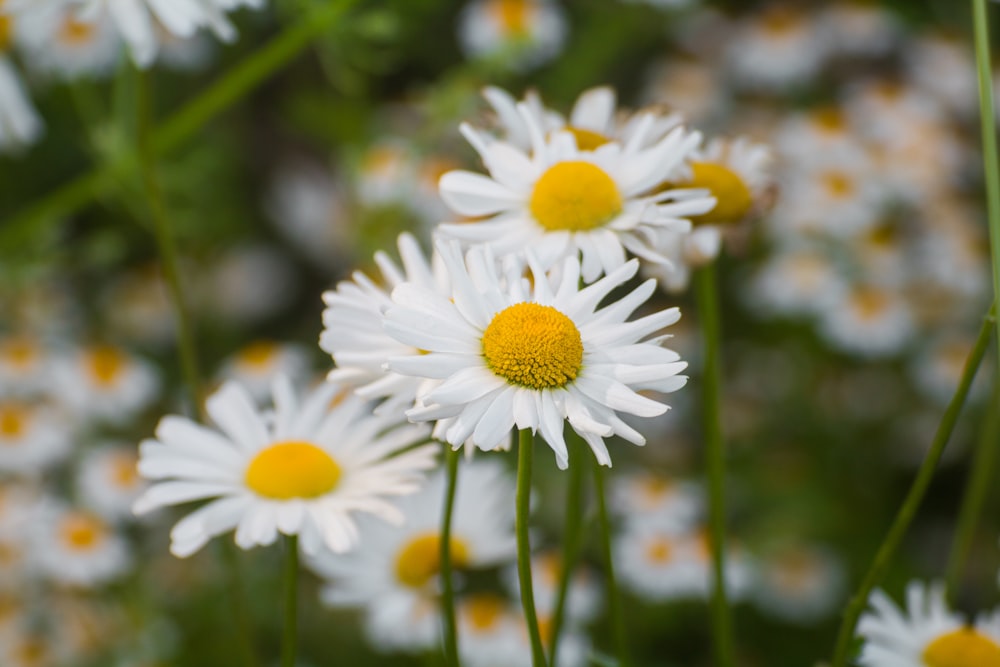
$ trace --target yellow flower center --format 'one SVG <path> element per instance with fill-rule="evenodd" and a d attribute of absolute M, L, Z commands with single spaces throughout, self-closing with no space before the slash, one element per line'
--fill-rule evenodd
<path fill-rule="evenodd" d="M 25 639 L 14 651 L 14 655 L 19 664 L 31 667 L 47 664 L 49 657 L 48 651 L 44 642 L 38 639 Z"/>
<path fill-rule="evenodd" d="M 567 126 L 565 130 L 572 134 L 576 140 L 577 148 L 582 151 L 592 151 L 610 142 L 610 139 L 599 133 L 589 130 L 571 126 Z"/>
<path fill-rule="evenodd" d="M 992 639 L 982 634 L 973 628 L 963 628 L 937 638 L 927 646 L 923 653 L 923 662 L 929 667 L 1000 667 L 1000 646 Z"/>
<path fill-rule="evenodd" d="M 527 31 L 529 20 L 529 2 L 525 0 L 494 0 L 487 6 L 487 12 L 501 27 L 505 33 L 521 35 Z"/>
<path fill-rule="evenodd" d="M 583 347 L 579 331 L 571 319 L 553 307 L 526 302 L 510 306 L 496 315 L 482 335 L 483 353 L 489 369 L 512 384 L 537 389 L 562 387 L 576 379 L 582 365 Z"/>
<path fill-rule="evenodd" d="M 100 387 L 113 385 L 127 365 L 127 359 L 120 351 L 109 346 L 96 346 L 87 353 L 85 362 L 92 376 Z"/>
<path fill-rule="evenodd" d="M 120 452 L 115 454 L 110 464 L 111 470 L 111 478 L 116 485 L 121 488 L 131 489 L 136 485 L 139 479 L 137 469 L 137 457 L 131 453 Z"/>
<path fill-rule="evenodd" d="M 10 403 L 8 404 L 0 404 L 0 437 L 7 439 L 14 440 L 23 436 L 27 430 L 30 417 L 29 409 L 25 406 L 18 404 Z"/>
<path fill-rule="evenodd" d="M 856 310 L 859 317 L 863 320 L 869 320 L 874 319 L 884 313 L 891 303 L 889 296 L 882 292 L 871 288 L 858 288 L 851 296 L 851 300 Z"/>
<path fill-rule="evenodd" d="M 766 32 L 772 35 L 777 36 L 785 35 L 794 31 L 801 25 L 801 19 L 797 13 L 790 9 L 782 7 L 774 7 L 767 11 L 762 18 L 762 24 Z"/>
<path fill-rule="evenodd" d="M 840 199 L 846 199 L 852 196 L 855 190 L 854 182 L 851 178 L 849 174 L 843 172 L 835 171 L 827 173 L 823 177 L 823 182 L 827 191 L 833 198 Z"/>
<path fill-rule="evenodd" d="M 324 495 L 335 488 L 341 476 L 341 468 L 332 457 L 319 447 L 311 443 L 298 441 L 288 441 L 275 444 L 259 452 L 250 463 L 245 474 L 245 484 L 253 491 L 263 497 L 280 500 L 288 500 L 298 498 L 314 498 Z"/>
<path fill-rule="evenodd" d="M 13 20 L 10 16 L 2 14 L 3 8 L 4 0 L 0 0 L 0 52 L 7 50 L 11 46 L 13 29 Z"/>
<path fill-rule="evenodd" d="M 649 477 L 639 481 L 637 489 L 640 501 L 644 509 L 653 509 L 674 491 L 674 484 L 669 480 L 658 477 Z"/>
<path fill-rule="evenodd" d="M 825 132 L 829 134 L 839 134 L 845 131 L 847 127 L 847 119 L 843 111 L 837 107 L 829 106 L 827 107 L 822 107 L 812 112 L 811 117 L 814 123 Z"/>
<path fill-rule="evenodd" d="M 70 549 L 74 551 L 89 551 L 102 541 L 106 533 L 105 525 L 94 517 L 83 513 L 72 513 L 63 520 L 59 528 L 59 532 L 63 542 Z"/>
<path fill-rule="evenodd" d="M 247 346 L 240 351 L 238 355 L 238 361 L 243 365 L 258 369 L 265 367 L 273 361 L 279 349 L 277 344 L 271 341 L 256 341 Z"/>
<path fill-rule="evenodd" d="M 468 599 L 463 606 L 464 614 L 474 631 L 486 632 L 496 627 L 498 623 L 503 617 L 506 607 L 505 599 L 493 594 L 477 594 Z"/>
<path fill-rule="evenodd" d="M 656 537 L 647 544 L 646 551 L 646 557 L 652 563 L 660 565 L 670 562 L 673 556 L 673 545 L 671 541 L 663 537 Z"/>
<path fill-rule="evenodd" d="M 72 46 L 78 46 L 86 44 L 92 40 L 95 34 L 96 30 L 94 25 L 89 23 L 79 21 L 68 15 L 64 20 L 59 31 L 59 40 L 65 44 Z"/>
<path fill-rule="evenodd" d="M 401 548 L 396 559 L 396 576 L 401 583 L 412 588 L 423 588 L 440 572 L 440 563 L 441 539 L 437 532 L 418 535 Z M 452 537 L 450 545 L 450 550 L 453 567 L 463 567 L 469 562 L 469 548 L 462 540 Z"/>
<path fill-rule="evenodd" d="M 0 343 L 0 358 L 10 365 L 22 370 L 28 369 L 36 362 L 40 355 L 39 347 L 30 339 L 23 337 L 14 337 Z M 2 47 L 2 36 L 0 36 L 0 47 Z M 3 18 L 0 16 L 0 25 L 2 25 Z M 2 28 L 0 28 L 0 33 L 2 33 Z"/>
<path fill-rule="evenodd" d="M 773 582 L 779 589 L 789 592 L 801 591 L 806 589 L 822 575 L 821 566 L 809 553 L 802 551 L 791 551 L 780 556 L 775 564 L 775 570 L 773 576 Z"/>
<path fill-rule="evenodd" d="M 538 180 L 534 188 L 529 205 L 532 215 L 541 226 L 550 231 L 587 231 L 603 226 L 622 212 L 623 204 L 622 196 L 614 180 L 604 171 L 592 163 L 580 161 L 567 161 L 558 163 L 548 169 Z"/>
<path fill-rule="evenodd" d="M 717 201 L 716 206 L 709 212 L 692 218 L 693 224 L 722 224 L 739 222 L 746 217 L 753 205 L 753 197 L 749 188 L 740 176 L 730 169 L 720 164 L 705 162 L 694 162 L 691 166 L 693 174 L 692 180 L 684 185 L 687 187 L 708 189 Z"/>

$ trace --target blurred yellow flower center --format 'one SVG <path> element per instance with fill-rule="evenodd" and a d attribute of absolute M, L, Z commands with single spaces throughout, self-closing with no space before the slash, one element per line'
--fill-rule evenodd
<path fill-rule="evenodd" d="M 674 484 L 670 480 L 659 477 L 649 477 L 639 481 L 637 490 L 640 502 L 645 509 L 653 509 L 674 491 Z"/>
<path fill-rule="evenodd" d="M 815 581 L 822 576 L 821 565 L 811 554 L 803 551 L 790 551 L 778 557 L 773 574 L 772 581 L 776 587 L 782 590 L 791 592 L 805 590 Z"/>
<path fill-rule="evenodd" d="M 28 338 L 14 337 L 0 343 L 0 359 L 13 366 L 22 369 L 28 368 L 36 362 L 40 355 L 40 351 L 37 345 Z M 2 44 L 2 39 L 0 39 L 0 44 Z"/>
<path fill-rule="evenodd" d="M 527 302 L 513 305 L 496 314 L 482 336 L 483 352 L 489 369 L 512 384 L 535 389 L 543 389 L 561 387 L 576 379 L 582 365 L 583 347 L 579 331 L 571 319 L 553 307 Z"/>
<path fill-rule="evenodd" d="M 720 164 L 705 162 L 694 162 L 691 166 L 693 175 L 692 180 L 684 185 L 687 187 L 708 189 L 718 202 L 712 210 L 704 214 L 692 217 L 693 224 L 722 224 L 740 222 L 749 212 L 753 203 L 752 193 L 741 177 L 733 171 Z"/>
<path fill-rule="evenodd" d="M 9 439 L 16 439 L 24 435 L 27 428 L 30 416 L 27 408 L 16 404 L 0 404 L 0 436 Z"/>
<path fill-rule="evenodd" d="M 599 133 L 589 130 L 571 126 L 567 126 L 565 130 L 572 134 L 575 138 L 578 149 L 584 151 L 592 151 L 610 142 L 610 139 Z"/>
<path fill-rule="evenodd" d="M 0 51 L 7 50 L 10 46 L 12 41 L 13 23 L 12 18 L 3 14 L 0 14 Z M 0 0 L 0 11 L 1 13 L 4 4 L 4 0 Z"/>
<path fill-rule="evenodd" d="M 816 125 L 824 131 L 830 134 L 837 134 L 841 133 L 847 129 L 847 120 L 843 111 L 836 107 L 823 107 L 813 112 L 811 116 Z"/>
<path fill-rule="evenodd" d="M 94 548 L 103 538 L 106 531 L 104 524 L 92 516 L 81 513 L 73 513 L 66 517 L 61 523 L 59 530 L 63 543 L 72 550 L 84 551 Z"/>
<path fill-rule="evenodd" d="M 673 546 L 670 540 L 662 537 L 653 538 L 647 545 L 646 550 L 646 556 L 649 561 L 655 564 L 664 564 L 671 561 L 673 553 Z"/>
<path fill-rule="evenodd" d="M 299 441 L 288 441 L 275 444 L 259 452 L 250 463 L 245 474 L 245 482 L 252 491 L 263 497 L 280 500 L 320 497 L 334 489 L 341 477 L 341 467 L 323 449 L 311 443 Z"/>
<path fill-rule="evenodd" d="M 59 33 L 59 38 L 62 43 L 74 46 L 84 45 L 92 40 L 96 32 L 94 24 L 82 22 L 68 16 L 62 23 Z"/>
<path fill-rule="evenodd" d="M 414 588 L 423 588 L 440 572 L 441 538 L 437 532 L 418 535 L 404 545 L 400 550 L 396 559 L 396 574 L 399 581 L 405 585 Z M 450 543 L 450 550 L 453 567 L 462 567 L 469 562 L 469 547 L 461 540 L 453 537 Z"/>
<path fill-rule="evenodd" d="M 90 350 L 86 357 L 86 364 L 91 374 L 96 381 L 98 385 L 107 386 L 114 383 L 126 366 L 127 360 L 121 352 L 109 346 L 97 346 Z"/>
<path fill-rule="evenodd" d="M 139 479 L 137 469 L 137 459 L 133 454 L 121 452 L 115 455 L 110 464 L 112 481 L 118 486 L 124 488 L 131 488 L 135 486 Z"/>
<path fill-rule="evenodd" d="M 516 34 L 527 32 L 530 6 L 528 0 L 492 0 L 487 7 L 487 11 L 500 25 L 505 32 Z"/>
<path fill-rule="evenodd" d="M 464 614 L 473 630 L 486 632 L 494 628 L 503 617 L 506 606 L 504 599 L 496 595 L 490 594 L 479 594 L 473 596 L 465 602 L 463 608 Z"/>
<path fill-rule="evenodd" d="M 829 194 L 833 197 L 839 199 L 845 199 L 851 197 L 855 190 L 854 182 L 849 175 L 843 172 L 829 172 L 823 176 L 823 182 Z"/>
<path fill-rule="evenodd" d="M 621 213 L 623 206 L 622 196 L 615 182 L 605 171 L 592 163 L 580 161 L 559 162 L 548 169 L 537 181 L 529 203 L 530 211 L 537 222 L 548 231 L 588 231 L 602 226 Z"/>
<path fill-rule="evenodd" d="M 923 654 L 923 662 L 929 667 L 1000 667 L 1000 647 L 995 641 L 972 628 L 963 628 L 941 636 L 928 645 Z"/>
<path fill-rule="evenodd" d="M 885 312 L 891 304 L 890 298 L 884 292 L 869 288 L 860 288 L 851 295 L 851 301 L 859 317 L 863 320 L 870 320 L 879 316 Z"/>
<path fill-rule="evenodd" d="M 14 651 L 15 660 L 17 660 L 18 664 L 30 667 L 38 665 L 48 664 L 49 656 L 45 645 L 41 640 L 35 639 L 25 639 Z"/>
<path fill-rule="evenodd" d="M 249 366 L 254 368 L 259 369 L 268 365 L 273 361 L 278 351 L 278 345 L 271 341 L 256 341 L 247 346 L 240 351 L 237 358 L 241 365 Z"/>

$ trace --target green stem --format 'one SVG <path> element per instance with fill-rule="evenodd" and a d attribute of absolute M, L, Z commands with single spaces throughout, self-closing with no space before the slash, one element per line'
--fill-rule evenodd
<path fill-rule="evenodd" d="M 832 667 L 846 667 L 857 621 L 867 604 L 871 592 L 880 582 L 918 510 L 933 477 L 938 463 L 951 436 L 987 347 L 995 322 L 996 308 L 994 304 L 984 320 L 975 344 L 966 361 L 960 382 L 940 421 L 933 441 L 908 493 L 858 590 L 849 602 L 841 624 L 833 656 Z"/>
<path fill-rule="evenodd" d="M 446 445 L 446 488 L 444 509 L 442 517 L 440 548 L 440 573 L 442 584 L 442 606 L 444 651 L 447 663 L 451 667 L 458 667 L 459 661 L 456 612 L 452 576 L 452 560 L 451 539 L 454 508 L 458 476 L 459 461 L 461 453 Z"/>
<path fill-rule="evenodd" d="M 240 100 L 289 63 L 316 39 L 336 23 L 357 0 L 335 0 L 323 3 L 233 68 L 206 91 L 186 105 L 153 133 L 151 144 L 154 154 L 167 153 L 193 137 L 205 124 Z M 4 222 L 0 236 L 0 247 L 12 248 L 21 247 L 25 240 L 40 225 L 56 224 L 114 185 L 116 174 L 128 171 L 136 165 L 137 154 L 129 153 L 95 168 L 58 189 L 39 201 L 34 202 Z"/>
<path fill-rule="evenodd" d="M 294 667 L 296 662 L 297 642 L 297 603 L 298 581 L 298 539 L 296 535 L 286 536 L 285 587 L 284 629 L 281 658 L 281 667 Z"/>
<path fill-rule="evenodd" d="M 961 583 L 963 571 L 974 540 L 976 527 L 991 486 L 996 465 L 998 446 L 1000 442 L 1000 411 L 993 407 L 1000 405 L 1000 380 L 995 380 L 984 427 L 979 438 L 958 518 L 945 576 L 949 598 L 954 599 Z"/>
<path fill-rule="evenodd" d="M 733 632 L 726 589 L 725 568 L 726 513 L 725 494 L 726 452 L 721 423 L 721 335 L 720 312 L 714 264 L 708 264 L 695 272 L 695 289 L 697 306 L 704 342 L 702 397 L 703 409 L 703 431 L 709 492 L 709 525 L 713 578 L 711 609 L 713 653 L 717 667 L 731 667 L 734 663 Z"/>
<path fill-rule="evenodd" d="M 623 608 L 614 569 L 612 547 L 612 534 L 606 500 L 604 477 L 604 470 L 598 461 L 594 458 L 593 463 L 594 472 L 595 494 L 597 499 L 598 517 L 600 532 L 600 544 L 606 572 L 606 583 L 613 634 L 619 667 L 626 667 L 630 664 L 630 660 Z"/>
<path fill-rule="evenodd" d="M 244 592 L 242 568 L 237 551 L 237 547 L 230 541 L 221 540 L 220 545 L 225 571 L 232 617 L 235 621 L 235 628 L 239 638 L 235 643 L 239 645 L 243 663 L 248 667 L 258 667 L 258 663 L 253 639 L 254 635 L 249 614 L 249 606 Z"/>
<path fill-rule="evenodd" d="M 202 408 L 200 377 L 193 329 L 182 286 L 176 244 L 166 213 L 165 204 L 156 172 L 155 155 L 153 149 L 152 73 L 148 72 L 139 72 L 137 109 L 138 121 L 138 152 L 145 192 L 148 199 L 154 232 L 167 285 L 177 318 L 178 344 L 182 371 L 194 411 L 200 412 Z"/>
<path fill-rule="evenodd" d="M 994 292 L 994 300 L 1000 300 L 1000 158 L 998 154 L 992 68 L 990 52 L 990 39 L 987 6 L 987 0 L 972 0 L 975 48 L 979 89 L 982 144 L 989 224 Z M 997 345 L 1000 352 L 1000 336 L 997 336 Z M 1000 353 L 996 362 L 1000 365 Z"/>
<path fill-rule="evenodd" d="M 522 606 L 531 644 L 533 667 L 546 667 L 546 658 L 541 637 L 535 605 L 531 566 L 531 550 L 529 532 L 529 523 L 533 450 L 533 435 L 530 429 L 521 429 L 518 436 L 518 462 L 516 496 L 516 514 L 515 523 L 517 542 L 517 562 Z"/>
<path fill-rule="evenodd" d="M 565 610 L 569 587 L 576 566 L 581 544 L 583 517 L 583 458 L 590 453 L 582 438 L 572 429 L 567 429 L 567 444 L 571 463 L 568 473 L 569 477 L 566 491 L 565 516 L 565 524 L 560 574 L 556 603 L 552 619 L 549 658 L 549 664 L 557 665 L 559 643 L 565 618 Z"/>

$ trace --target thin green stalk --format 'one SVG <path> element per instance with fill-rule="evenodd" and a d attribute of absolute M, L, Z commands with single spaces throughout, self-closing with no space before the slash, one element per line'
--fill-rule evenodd
<path fill-rule="evenodd" d="M 949 596 L 953 600 L 961 583 L 964 568 L 974 540 L 976 528 L 993 481 L 1000 442 L 1000 411 L 994 407 L 1000 405 L 1000 378 L 994 380 L 994 385 L 985 421 L 970 468 L 969 476 L 958 517 L 955 533 L 947 565 L 945 579 Z"/>
<path fill-rule="evenodd" d="M 987 0 L 972 0 L 975 48 L 979 89 L 981 130 L 983 151 L 984 173 L 986 187 L 994 289 L 994 300 L 1000 300 L 1000 158 L 998 154 L 992 68 L 991 61 Z M 998 350 L 997 363 L 1000 364 L 1000 335 L 997 339 Z"/>
<path fill-rule="evenodd" d="M 452 565 L 451 534 L 458 475 L 459 461 L 461 453 L 446 445 L 446 489 L 441 531 L 440 550 L 440 573 L 442 584 L 442 597 L 443 635 L 444 651 L 447 663 L 451 667 L 458 667 L 459 661 L 456 612 L 452 576 Z"/>
<path fill-rule="evenodd" d="M 615 574 L 611 544 L 612 540 L 611 528 L 607 508 L 604 478 L 604 470 L 595 458 L 593 464 L 594 471 L 595 493 L 597 500 L 599 530 L 600 528 L 600 544 L 605 567 L 607 594 L 613 634 L 619 667 L 628 667 L 630 660 L 623 608 Z"/>
<path fill-rule="evenodd" d="M 155 156 L 153 148 L 153 109 L 151 72 L 139 72 L 137 108 L 138 152 L 145 193 L 148 201 L 155 236 L 167 285 L 177 318 L 178 347 L 183 375 L 194 411 L 200 411 L 202 407 L 200 377 L 193 329 L 181 282 L 177 250 L 156 171 Z"/>
<path fill-rule="evenodd" d="M 572 429 L 568 429 L 566 440 L 571 464 L 568 473 L 569 477 L 566 491 L 565 520 L 560 575 L 556 602 L 551 625 L 549 656 L 549 664 L 553 665 L 557 664 L 559 642 L 564 621 L 567 596 L 572 576 L 576 566 L 581 544 L 583 517 L 583 483 L 584 457 L 589 453 L 581 437 Z"/>
<path fill-rule="evenodd" d="M 995 322 L 996 308 L 994 304 L 984 320 L 975 344 L 966 361 L 959 384 L 941 419 L 933 441 L 908 493 L 858 590 L 849 602 L 842 621 L 834 651 L 832 667 L 846 667 L 857 621 L 867 604 L 871 592 L 880 582 L 916 514 L 929 486 L 941 457 L 954 429 L 978 369 L 984 357 Z"/>
<path fill-rule="evenodd" d="M 518 436 L 518 462 L 516 496 L 516 514 L 515 523 L 517 543 L 517 562 L 522 606 L 532 649 L 532 667 L 546 667 L 546 659 L 535 606 L 531 567 L 531 550 L 529 534 L 529 523 L 533 450 L 533 435 L 530 429 L 521 429 Z"/>
<path fill-rule="evenodd" d="M 284 578 L 285 594 L 284 627 L 281 660 L 281 667 L 294 667 L 296 662 L 297 644 L 297 603 L 299 559 L 298 554 L 298 539 L 296 535 L 286 537 L 285 541 L 286 549 L 285 574 Z"/>
<path fill-rule="evenodd" d="M 714 263 L 696 270 L 695 289 L 698 315 L 700 319 L 704 344 L 702 395 L 703 413 L 703 431 L 709 492 L 709 526 L 713 579 L 711 603 L 712 640 L 715 665 L 719 667 L 731 667 L 734 663 L 733 629 L 726 589 L 725 570 L 726 511 L 725 494 L 726 452 L 721 423 L 721 335 L 720 312 Z"/>
<path fill-rule="evenodd" d="M 239 637 L 237 644 L 242 655 L 241 659 L 246 667 L 259 667 L 253 639 L 254 635 L 249 614 L 249 606 L 244 592 L 242 568 L 236 546 L 231 541 L 223 540 L 219 542 L 223 560 L 230 607 L 236 631 Z"/>
<path fill-rule="evenodd" d="M 152 152 L 158 155 L 169 152 L 194 136 L 205 124 L 240 100 L 289 63 L 317 38 L 333 26 L 359 0 L 334 0 L 323 3 L 238 64 L 202 94 L 186 105 L 154 132 L 151 140 Z M 126 153 L 80 176 L 43 198 L 28 205 L 0 225 L 0 248 L 19 248 L 38 226 L 56 224 L 114 185 L 118 174 L 129 171 L 137 164 L 138 156 L 134 153 Z"/>

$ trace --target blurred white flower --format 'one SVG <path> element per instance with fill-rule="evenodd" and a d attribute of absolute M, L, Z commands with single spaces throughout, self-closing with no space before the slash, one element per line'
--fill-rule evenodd
<path fill-rule="evenodd" d="M 292 343 L 280 343 L 268 340 L 257 340 L 245 346 L 223 361 L 219 375 L 221 379 L 234 381 L 246 388 L 257 402 L 263 402 L 269 397 L 273 381 L 280 376 L 288 377 L 297 387 L 303 385 L 310 373 L 310 361 L 308 352 L 300 345 Z"/>
<path fill-rule="evenodd" d="M 126 422 L 151 404 L 159 396 L 160 380 L 158 372 L 151 363 L 124 350 L 110 345 L 97 344 L 65 354 L 54 361 L 53 378 L 53 394 L 75 417 L 118 423 Z"/>
<path fill-rule="evenodd" d="M 561 7 L 552 0 L 470 0 L 461 12 L 458 30 L 459 44 L 467 56 L 474 58 L 502 58 L 505 65 L 513 69 L 522 70 L 537 67 L 555 58 L 562 50 L 568 31 L 567 20 Z"/>
<path fill-rule="evenodd" d="M 127 446 L 119 444 L 106 444 L 86 450 L 82 457 L 77 472 L 77 489 L 81 504 L 108 521 L 118 521 L 127 520 L 133 517 L 131 509 L 134 502 L 145 489 L 147 485 L 139 475 L 137 470 L 138 452 L 135 446 Z"/>
<path fill-rule="evenodd" d="M 127 542 L 115 531 L 114 527 L 96 515 L 66 506 L 60 503 L 55 503 L 43 509 L 39 523 L 32 527 L 34 546 L 33 552 L 40 572 L 50 580 L 59 584 L 89 588 L 102 585 L 124 574 L 131 565 L 132 559 Z"/>
<path fill-rule="evenodd" d="M 763 556 L 757 560 L 755 578 L 752 595 L 755 602 L 762 610 L 786 622 L 798 625 L 811 625 L 835 612 L 845 593 L 846 577 L 842 563 L 833 553 L 824 548 L 808 545 L 791 545 L 783 547 Z"/>

